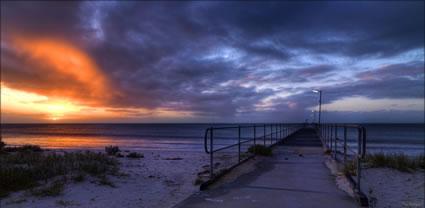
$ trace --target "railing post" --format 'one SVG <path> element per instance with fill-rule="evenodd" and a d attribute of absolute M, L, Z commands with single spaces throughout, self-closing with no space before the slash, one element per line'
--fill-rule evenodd
<path fill-rule="evenodd" d="M 326 131 L 327 136 L 327 140 L 326 145 L 329 150 L 329 145 L 330 137 L 329 132 L 330 126 L 328 123 L 327 128 L 327 133 Z"/>
<path fill-rule="evenodd" d="M 347 141 L 347 129 L 345 125 L 344 128 L 344 169 L 346 166 L 346 151 L 347 147 L 346 149 Z"/>
<path fill-rule="evenodd" d="M 332 151 L 333 141 L 333 126 L 331 123 L 330 128 L 330 141 L 329 146 L 331 151 Z"/>
<path fill-rule="evenodd" d="M 329 150 L 330 144 L 329 146 L 331 139 L 331 133 L 330 135 L 331 130 L 331 126 L 332 125 L 328 124 L 328 141 L 327 146 Z"/>
<path fill-rule="evenodd" d="M 358 128 L 358 143 L 357 166 L 357 181 L 356 188 L 359 193 L 360 191 L 360 181 L 361 175 L 360 177 L 361 173 L 361 154 L 360 156 L 361 152 L 361 130 L 362 129 Z"/>
<path fill-rule="evenodd" d="M 272 146 L 273 142 L 273 124 L 270 125 L 271 133 L 270 131 L 271 141 L 270 139 L 271 143 L 270 143 Z"/>
<path fill-rule="evenodd" d="M 288 124 L 285 124 L 285 136 L 286 138 L 289 134 L 288 133 Z"/>
<path fill-rule="evenodd" d="M 278 136 L 278 126 L 279 125 L 275 124 L 275 143 L 277 141 L 279 137 Z"/>
<path fill-rule="evenodd" d="M 282 139 L 282 125 L 280 122 L 279 127 L 279 139 Z"/>
<path fill-rule="evenodd" d="M 328 146 L 328 130 L 329 126 L 327 124 L 325 127 L 325 138 L 326 144 L 325 142 L 327 148 Z"/>
<path fill-rule="evenodd" d="M 329 132 L 330 138 L 329 145 L 331 151 L 332 149 L 333 135 L 333 126 L 334 125 L 330 124 L 330 128 Z"/>
<path fill-rule="evenodd" d="M 238 127 L 238 161 L 240 164 L 241 158 L 240 150 L 241 144 L 240 145 L 241 134 L 241 129 L 239 125 Z"/>
<path fill-rule="evenodd" d="M 210 177 L 212 180 L 213 176 L 213 129 L 211 126 L 210 131 Z"/>
<path fill-rule="evenodd" d="M 322 124 L 321 126 L 323 137 L 323 139 L 325 142 L 326 145 L 326 126 Z"/>
<path fill-rule="evenodd" d="M 337 127 L 335 124 L 335 149 L 334 158 L 336 161 L 337 157 L 337 139 L 338 141 L 337 132 Z"/>
<path fill-rule="evenodd" d="M 256 126 L 254 123 L 254 153 L 256 156 Z"/>
<path fill-rule="evenodd" d="M 264 146 L 266 146 L 266 124 L 264 124 L 264 130 L 263 128 L 264 132 L 264 137 L 263 138 L 264 142 Z"/>
<path fill-rule="evenodd" d="M 360 128 L 362 129 L 362 134 L 363 132 L 362 137 L 362 158 L 364 158 L 366 150 L 366 131 L 365 127 Z"/>

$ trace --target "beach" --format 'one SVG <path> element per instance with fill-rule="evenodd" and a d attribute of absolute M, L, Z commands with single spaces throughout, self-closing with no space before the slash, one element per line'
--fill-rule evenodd
<path fill-rule="evenodd" d="M 424 195 L 425 196 L 424 190 L 425 171 L 424 169 L 412 170 L 409 172 L 402 172 L 398 170 L 390 168 L 374 168 L 368 167 L 364 163 L 363 166 L 361 176 L 361 191 L 368 197 L 369 207 L 374 208 L 423 208 L 425 205 Z M 329 154 L 327 157 L 326 165 L 335 177 L 335 182 L 338 188 L 344 191 L 352 197 L 354 198 L 354 188 L 343 173 L 342 164 L 336 162 Z M 351 176 L 356 180 L 356 176 Z"/>
<path fill-rule="evenodd" d="M 362 171 L 362 189 L 369 199 L 371 204 L 370 207 L 383 208 L 391 207 L 396 208 L 396 207 L 405 208 L 423 208 L 425 203 L 424 198 L 425 195 L 424 190 L 424 185 L 425 175 L 424 170 L 415 171 L 411 173 L 401 172 L 400 171 L 388 168 L 369 168 Z"/>
<path fill-rule="evenodd" d="M 67 206 L 92 207 L 171 207 L 188 197 L 199 190 L 199 185 L 193 185 L 199 175 L 204 175 L 206 180 L 209 175 L 209 158 L 207 154 L 202 152 L 174 151 L 137 151 L 145 156 L 143 158 L 135 159 L 123 157 L 124 158 L 117 158 L 120 163 L 120 176 L 108 176 L 116 187 L 105 186 L 97 184 L 95 180 L 88 178 L 81 183 L 70 182 L 66 183 L 64 191 L 60 196 L 54 197 L 36 197 L 29 195 L 26 190 L 13 193 L 8 197 L 1 199 L 1 207 L 9 207 L 13 208 L 24 207 L 44 208 L 49 207 L 57 207 L 65 203 Z M 214 157 L 216 170 L 230 166 L 232 161 L 226 158 L 233 157 L 231 153 L 223 153 Z M 58 153 L 66 151 L 79 151 L 77 150 L 52 150 Z M 124 156 L 127 152 L 121 152 Z"/>

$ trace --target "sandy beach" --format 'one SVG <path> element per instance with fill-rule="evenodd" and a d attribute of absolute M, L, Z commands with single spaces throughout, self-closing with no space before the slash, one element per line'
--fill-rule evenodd
<path fill-rule="evenodd" d="M 137 159 L 133 158 L 110 156 L 119 160 L 119 174 L 115 176 L 108 176 L 114 187 L 101 185 L 96 178 L 87 177 L 84 181 L 77 183 L 70 179 L 66 184 L 62 195 L 54 197 L 37 197 L 30 194 L 28 190 L 15 192 L 0 201 L 0 207 L 23 208 L 30 207 L 39 208 L 67 206 L 72 207 L 97 207 L 101 208 L 124 207 L 172 207 L 199 190 L 199 185 L 193 184 L 197 178 L 208 179 L 209 173 L 209 155 L 203 152 L 185 151 L 157 151 L 135 151 L 145 156 Z M 409 173 L 387 168 L 367 168 L 362 170 L 362 191 L 368 196 L 370 207 L 385 208 L 389 207 L 396 208 L 417 208 L 424 207 L 424 171 L 420 170 Z M 326 166 L 330 169 L 330 173 L 335 176 L 336 186 L 346 192 L 353 197 L 352 188 L 331 156 L 327 155 Z M 255 169 L 255 164 L 264 158 L 257 156 L 254 160 L 250 160 L 237 168 L 223 178 L 213 188 L 236 179 L 239 176 Z M 233 165 L 237 159 L 236 153 L 225 152 L 214 155 L 215 172 Z M 66 152 L 79 151 L 78 150 L 49 150 L 44 153 L 55 152 L 59 154 Z M 120 154 L 127 155 L 130 151 L 121 151 Z"/>
<path fill-rule="evenodd" d="M 144 158 L 135 159 L 125 158 L 117 158 L 120 163 L 120 176 L 109 176 L 110 180 L 114 183 L 116 187 L 99 185 L 96 181 L 89 178 L 79 183 L 70 182 L 66 183 L 64 191 L 62 195 L 57 197 L 43 197 L 41 198 L 32 196 L 26 191 L 21 191 L 13 193 L 8 197 L 1 200 L 1 207 L 21 208 L 28 207 L 41 208 L 66 206 L 85 207 L 97 207 L 101 208 L 110 207 L 172 207 L 179 202 L 199 190 L 199 185 L 194 185 L 194 181 L 198 178 L 199 175 L 209 176 L 209 157 L 206 153 L 202 152 L 150 151 L 138 151 L 139 153 L 144 154 Z M 233 161 L 231 158 L 236 158 L 230 153 L 217 154 L 214 158 L 215 168 L 218 170 L 224 167 L 229 167 Z M 72 150 L 53 150 L 57 152 Z M 128 152 L 122 152 L 123 156 Z"/>
<path fill-rule="evenodd" d="M 370 203 L 370 207 L 383 208 L 398 208 L 396 207 L 405 208 L 423 208 L 425 203 L 424 198 L 424 184 L 425 176 L 424 170 L 416 171 L 412 173 L 400 172 L 400 171 L 388 168 L 370 168 L 363 170 L 362 176 L 362 191 L 368 196 Z"/>
<path fill-rule="evenodd" d="M 361 178 L 361 190 L 367 197 L 369 201 L 369 207 L 374 208 L 423 208 L 425 203 L 424 198 L 424 187 L 425 174 L 424 170 L 417 170 L 409 173 L 389 168 L 363 168 Z M 346 192 L 352 197 L 354 197 L 354 189 L 341 171 L 341 167 L 337 168 L 339 165 L 328 154 L 328 159 L 325 163 L 335 177 L 337 187 Z M 356 180 L 355 176 L 352 177 Z"/>

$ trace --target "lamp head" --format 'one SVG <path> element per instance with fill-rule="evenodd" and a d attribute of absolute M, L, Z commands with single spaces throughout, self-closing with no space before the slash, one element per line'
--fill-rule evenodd
<path fill-rule="evenodd" d="M 315 93 L 319 93 L 321 91 L 319 90 L 311 90 Z"/>

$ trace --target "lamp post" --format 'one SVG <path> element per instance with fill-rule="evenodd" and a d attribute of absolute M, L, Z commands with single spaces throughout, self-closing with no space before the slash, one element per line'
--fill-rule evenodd
<path fill-rule="evenodd" d="M 320 90 L 313 90 L 314 93 L 319 93 L 319 126 L 321 122 L 321 109 L 322 95 L 322 91 Z"/>

